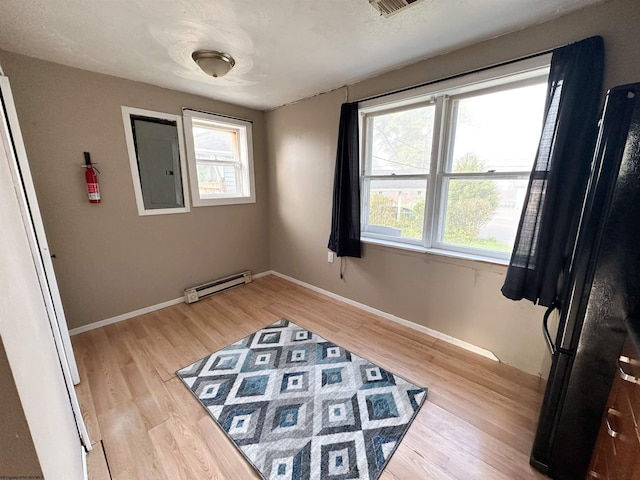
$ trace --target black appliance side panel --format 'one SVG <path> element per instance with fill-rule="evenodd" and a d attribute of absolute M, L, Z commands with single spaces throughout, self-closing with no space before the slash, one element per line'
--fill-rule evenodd
<path fill-rule="evenodd" d="M 530 457 L 530 464 L 543 473 L 549 474 L 549 465 L 553 450 L 554 445 L 552 441 L 560 410 L 557 406 L 561 404 L 565 394 L 565 387 L 568 383 L 568 377 L 570 373 L 573 360 L 573 356 L 557 352 L 554 354 L 539 418 L 537 429 Z"/>
<path fill-rule="evenodd" d="M 634 313 L 629 310 L 635 307 L 640 286 L 640 151 L 638 142 L 640 138 L 640 85 L 613 89 L 609 96 L 627 97 L 627 106 L 633 106 L 626 140 L 623 144 L 620 167 L 607 218 L 601 237 L 590 293 L 583 320 L 576 328 L 582 328 L 575 347 L 576 352 L 557 423 L 554 436 L 553 448 L 549 461 L 549 475 L 557 480 L 581 479 L 585 478 L 613 378 L 615 374 L 615 362 L 621 350 L 625 335 L 624 319 Z M 615 119 L 605 114 L 605 121 L 623 121 L 623 118 Z M 626 117 L 625 112 L 619 111 L 621 117 Z"/>
<path fill-rule="evenodd" d="M 607 96 L 604 115 L 600 130 L 586 197 L 581 215 L 578 235 L 572 258 L 566 291 L 561 304 L 554 354 L 530 459 L 532 465 L 543 473 L 554 476 L 549 465 L 559 465 L 566 454 L 557 445 L 558 426 L 562 419 L 564 402 L 567 394 L 575 356 L 588 303 L 599 246 L 616 182 L 634 106 L 633 100 L 628 99 L 626 91 L 622 93 L 613 89 Z"/>

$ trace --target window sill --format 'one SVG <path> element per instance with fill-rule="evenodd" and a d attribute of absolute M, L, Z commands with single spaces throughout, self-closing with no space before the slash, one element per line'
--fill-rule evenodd
<path fill-rule="evenodd" d="M 442 256 L 451 258 L 468 260 L 481 262 L 495 265 L 508 266 L 510 260 L 490 257 L 480 255 L 476 255 L 453 251 L 434 248 L 426 248 L 418 245 L 414 245 L 373 238 L 365 237 L 361 237 L 361 242 L 369 244 L 392 248 L 420 253 L 424 253 Z"/>
<path fill-rule="evenodd" d="M 217 206 L 230 205 L 247 204 L 256 203 L 255 196 L 251 195 L 251 196 L 226 197 L 208 198 L 193 198 L 192 203 L 193 207 L 204 207 Z"/>

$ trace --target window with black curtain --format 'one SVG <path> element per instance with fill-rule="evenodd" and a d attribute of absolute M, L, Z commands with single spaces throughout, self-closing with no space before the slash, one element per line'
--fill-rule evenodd
<path fill-rule="evenodd" d="M 514 300 L 526 299 L 544 306 L 550 306 L 561 294 L 576 236 L 581 209 L 586 189 L 597 132 L 597 121 L 602 85 L 604 58 L 603 38 L 596 36 L 554 50 L 549 75 L 544 125 L 534 166 L 531 174 L 514 248 L 502 290 L 503 295 Z"/>
<path fill-rule="evenodd" d="M 359 140 L 358 117 L 358 103 L 343 103 L 341 110 L 335 171 L 331 230 L 328 247 L 339 256 L 361 257 L 360 228 L 360 199 L 359 176 Z"/>

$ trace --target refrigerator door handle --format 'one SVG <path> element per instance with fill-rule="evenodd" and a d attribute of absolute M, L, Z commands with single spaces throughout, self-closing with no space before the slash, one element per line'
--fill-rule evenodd
<path fill-rule="evenodd" d="M 548 308 L 545 313 L 543 317 L 543 333 L 549 349 L 552 355 L 559 353 L 567 355 L 572 355 L 575 353 L 570 350 L 563 348 L 559 347 L 553 342 L 548 326 L 548 322 L 549 318 L 555 309 L 560 310 L 559 303 L 554 301 Z"/>
<path fill-rule="evenodd" d="M 630 374 L 625 371 L 623 365 L 631 365 L 638 364 L 638 361 L 625 356 L 620 356 L 618 362 L 618 373 L 621 379 L 634 384 L 640 384 L 640 378 L 637 377 Z"/>
<path fill-rule="evenodd" d="M 556 346 L 553 341 L 548 328 L 548 321 L 551 314 L 558 307 L 554 301 L 548 308 L 545 313 L 543 317 L 543 330 L 544 336 L 551 354 L 554 355 L 557 351 Z"/>
<path fill-rule="evenodd" d="M 611 438 L 615 438 L 619 436 L 620 434 L 618 431 L 614 430 L 615 429 L 611 426 L 611 422 L 610 419 L 612 416 L 616 417 L 620 417 L 621 414 L 616 410 L 612 408 L 608 408 L 605 420 L 606 425 L 607 433 Z"/>

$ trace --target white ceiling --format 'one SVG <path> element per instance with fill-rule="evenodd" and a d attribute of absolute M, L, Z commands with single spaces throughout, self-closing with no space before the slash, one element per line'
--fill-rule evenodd
<path fill-rule="evenodd" d="M 97 72 L 113 75 L 260 109 L 269 109 L 345 85 L 445 52 L 556 17 L 603 0 L 423 0 L 388 18 L 383 17 L 364 0 L 0 0 L 0 49 Z M 235 58 L 236 66 L 225 78 L 213 79 L 202 73 L 191 59 L 191 53 L 199 48 L 225 51 Z"/>

